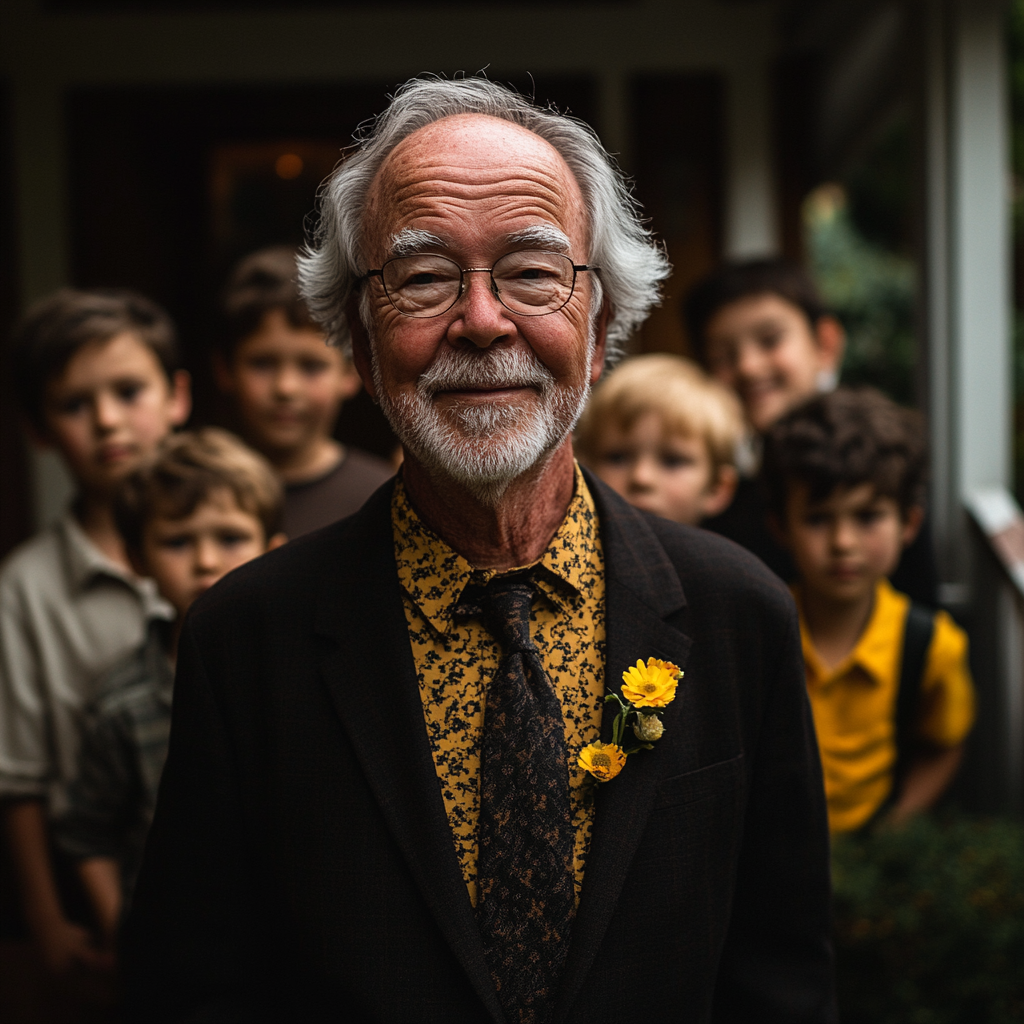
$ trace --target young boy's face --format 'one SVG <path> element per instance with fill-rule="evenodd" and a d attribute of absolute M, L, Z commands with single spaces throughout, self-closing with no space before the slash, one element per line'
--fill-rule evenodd
<path fill-rule="evenodd" d="M 143 530 L 140 569 L 154 578 L 163 597 L 173 605 L 179 616 L 184 615 L 191 603 L 228 572 L 283 542 L 283 537 L 277 535 L 268 545 L 260 519 L 240 508 L 232 492 L 225 488 L 213 492 L 186 517 L 177 519 L 155 516 L 147 522 Z"/>
<path fill-rule="evenodd" d="M 223 389 L 234 396 L 247 435 L 255 447 L 273 461 L 293 455 L 331 435 L 342 402 L 359 390 L 359 377 L 338 349 L 326 345 L 323 335 L 315 329 L 292 327 L 281 310 L 271 310 L 263 319 L 257 332 L 242 341 L 237 347 L 229 363 L 220 366 L 218 376 Z"/>
<path fill-rule="evenodd" d="M 793 481 L 788 490 L 785 521 L 781 526 L 785 541 L 794 559 L 807 594 L 837 602 L 856 602 L 868 598 L 880 578 L 889 575 L 897 565 L 903 548 L 914 539 L 922 518 L 922 510 L 914 507 L 904 516 L 894 499 L 877 494 L 870 482 L 851 488 L 838 488 L 822 501 L 810 501 L 808 485 Z"/>
<path fill-rule="evenodd" d="M 820 373 L 837 371 L 842 354 L 843 332 L 837 320 L 824 316 L 814 326 L 799 307 L 776 295 L 768 293 L 745 297 L 721 307 L 709 321 L 706 329 L 705 352 L 708 372 L 739 395 L 750 423 L 758 431 L 764 431 L 785 413 L 816 393 Z"/>
<path fill-rule="evenodd" d="M 726 466 L 716 474 L 706 443 L 702 439 L 665 431 L 661 415 L 653 411 L 639 417 L 628 430 L 610 422 L 604 427 L 592 466 L 598 476 L 634 506 L 675 521 L 696 526 L 704 517 L 721 512 L 731 499 L 735 486 L 735 471 Z"/>
<path fill-rule="evenodd" d="M 190 410 L 188 374 L 179 372 L 169 381 L 155 353 L 132 332 L 125 332 L 106 340 L 87 343 L 73 355 L 61 373 L 46 384 L 43 399 L 43 414 L 46 432 L 43 439 L 57 447 L 82 489 L 95 494 L 110 494 L 119 482 L 148 458 L 171 429 L 187 420 Z"/>

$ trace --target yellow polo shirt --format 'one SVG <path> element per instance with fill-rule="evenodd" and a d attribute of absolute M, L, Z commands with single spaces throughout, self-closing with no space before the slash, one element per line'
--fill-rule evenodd
<path fill-rule="evenodd" d="M 495 570 L 478 570 L 430 531 L 415 512 L 399 478 L 392 501 L 392 525 L 398 573 L 429 740 L 458 859 L 472 902 L 476 905 L 480 759 L 487 688 L 501 660 L 500 644 L 476 618 L 454 620 L 452 612 L 468 582 L 486 582 L 500 573 Z M 578 900 L 593 824 L 593 801 L 587 800 L 586 773 L 576 765 L 575 752 L 599 738 L 604 695 L 605 649 L 605 584 L 603 556 L 593 500 L 577 465 L 574 494 L 562 524 L 536 566 L 538 590 L 531 611 L 531 634 L 561 704 L 570 759 L 569 772 L 575 828 L 575 874 Z"/>
<path fill-rule="evenodd" d="M 807 686 L 820 748 L 831 831 L 842 832 L 857 829 L 868 821 L 890 795 L 896 758 L 895 731 L 896 702 L 902 657 L 903 631 L 911 600 L 882 579 L 877 585 L 873 613 L 854 650 L 836 667 L 827 669 L 814 647 L 803 615 L 799 585 L 793 588 L 799 610 Z M 938 748 L 952 748 L 964 741 L 974 721 L 974 691 L 967 660 L 967 636 L 945 612 L 938 612 L 927 657 L 921 693 L 922 715 L 918 727 L 919 737 Z"/>

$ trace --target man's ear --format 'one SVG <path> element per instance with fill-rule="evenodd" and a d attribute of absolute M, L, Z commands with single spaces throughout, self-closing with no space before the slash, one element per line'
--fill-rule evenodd
<path fill-rule="evenodd" d="M 371 347 L 369 336 L 358 313 L 358 300 L 354 294 L 349 301 L 346 312 L 349 328 L 352 352 L 351 356 L 353 365 L 368 394 L 376 401 L 376 397 L 373 381 Z"/>
<path fill-rule="evenodd" d="M 814 325 L 814 335 L 819 353 L 820 369 L 827 372 L 838 374 L 841 366 L 845 349 L 846 333 L 841 323 L 835 316 L 826 315 L 818 318 Z"/>
<path fill-rule="evenodd" d="M 723 465 L 718 468 L 715 479 L 709 486 L 702 500 L 701 509 L 702 518 L 709 518 L 724 512 L 732 502 L 738 483 L 738 474 L 736 468 L 730 465 Z"/>
<path fill-rule="evenodd" d="M 191 376 L 186 370 L 177 370 L 171 380 L 171 390 L 170 394 L 171 406 L 171 422 L 176 427 L 180 427 L 188 420 L 192 409 L 191 386 Z"/>
<path fill-rule="evenodd" d="M 607 329 L 613 308 L 606 296 L 602 301 L 601 309 L 594 327 L 594 334 L 595 342 L 591 365 L 590 384 L 596 384 L 600 379 L 604 369 L 607 347 Z"/>
<path fill-rule="evenodd" d="M 924 518 L 924 509 L 920 506 L 912 506 L 903 514 L 903 523 L 901 537 L 901 541 L 904 548 L 908 547 L 916 538 L 922 525 Z"/>

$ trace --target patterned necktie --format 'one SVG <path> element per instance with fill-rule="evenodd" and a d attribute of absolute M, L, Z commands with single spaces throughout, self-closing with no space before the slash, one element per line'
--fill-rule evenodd
<path fill-rule="evenodd" d="M 481 799 L 478 835 L 478 919 L 487 961 L 506 1015 L 513 1024 L 542 1024 L 550 1019 L 575 911 L 573 862 L 574 842 L 567 751 L 561 707 L 530 635 L 530 607 L 535 585 L 522 574 L 495 578 L 487 586 L 465 595 L 460 611 L 479 614 L 502 647 L 503 656 L 487 693 L 481 761 Z"/>

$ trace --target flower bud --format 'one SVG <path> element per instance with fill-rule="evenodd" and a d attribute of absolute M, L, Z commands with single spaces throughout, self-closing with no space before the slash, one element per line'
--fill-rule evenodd
<path fill-rule="evenodd" d="M 637 720 L 633 727 L 634 735 L 642 742 L 652 742 L 660 739 L 664 732 L 664 725 L 660 718 L 655 714 L 646 715 L 641 713 L 637 715 Z"/>

